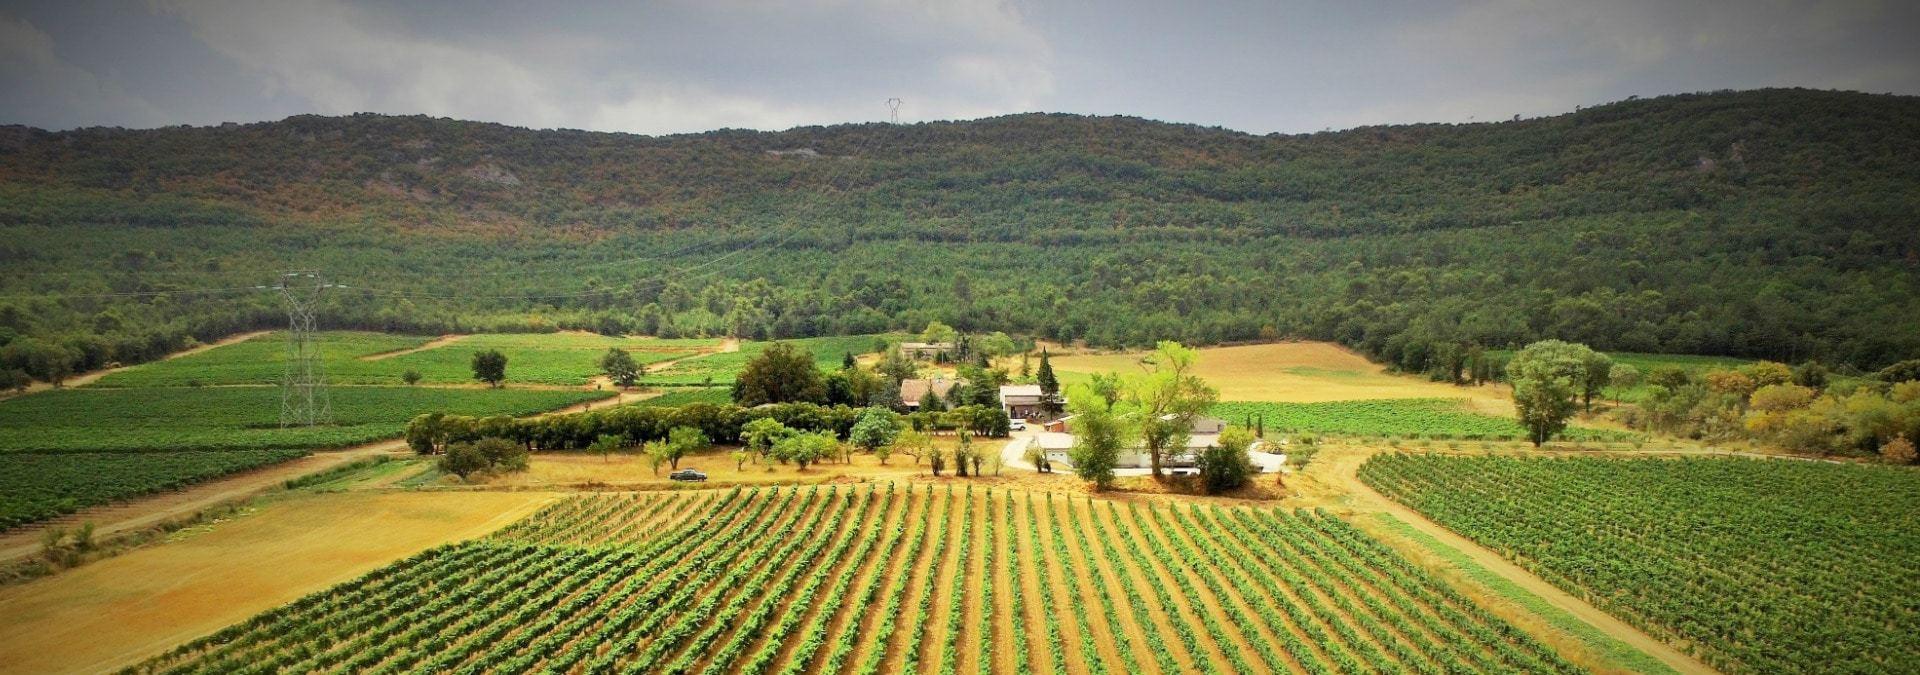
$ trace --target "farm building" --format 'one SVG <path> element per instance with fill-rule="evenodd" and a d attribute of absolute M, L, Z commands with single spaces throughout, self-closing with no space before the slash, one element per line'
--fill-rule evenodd
<path fill-rule="evenodd" d="M 1200 450 L 1217 445 L 1220 434 L 1228 424 L 1217 418 L 1203 417 L 1195 420 L 1185 448 L 1180 451 L 1167 453 L 1163 458 L 1162 467 L 1175 469 L 1193 467 Z M 1049 424 L 1045 431 L 1037 432 L 1030 442 L 1040 448 L 1050 463 L 1071 466 L 1067 453 L 1074 446 L 1074 436 L 1067 431 L 1069 418 L 1064 418 L 1056 424 Z M 1269 451 L 1276 449 L 1263 441 L 1255 441 L 1248 455 L 1262 472 L 1278 471 L 1286 456 Z M 1121 452 L 1115 468 L 1130 469 L 1147 468 L 1151 466 L 1151 456 L 1136 438 L 1134 444 Z"/>
<path fill-rule="evenodd" d="M 1028 385 L 1002 385 L 999 390 L 999 402 L 1010 419 L 1033 419 L 1042 416 L 1041 406 L 1044 396 L 1038 384 Z"/>
<path fill-rule="evenodd" d="M 1225 430 L 1228 425 L 1223 419 L 1202 416 L 1197 418 L 1193 421 L 1190 433 L 1197 436 L 1202 435 L 1216 437 Z M 1044 430 L 1050 432 L 1071 433 L 1071 420 L 1076 416 L 1068 415 L 1044 424 Z M 1161 419 L 1173 419 L 1173 415 L 1164 415 Z"/>
<path fill-rule="evenodd" d="M 937 377 L 930 379 L 906 379 L 901 381 L 900 388 L 900 399 L 904 406 L 913 411 L 919 410 L 923 398 L 931 391 L 944 401 L 948 399 L 953 389 L 964 380 Z"/>

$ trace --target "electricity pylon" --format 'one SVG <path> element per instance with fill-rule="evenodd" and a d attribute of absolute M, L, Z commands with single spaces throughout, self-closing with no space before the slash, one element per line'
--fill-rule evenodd
<path fill-rule="evenodd" d="M 334 287 L 314 272 L 297 271 L 283 274 L 276 287 L 287 304 L 289 319 L 288 346 L 285 375 L 282 385 L 282 403 L 280 427 L 313 426 L 332 423 L 330 398 L 315 337 L 315 310 L 323 290 Z"/>

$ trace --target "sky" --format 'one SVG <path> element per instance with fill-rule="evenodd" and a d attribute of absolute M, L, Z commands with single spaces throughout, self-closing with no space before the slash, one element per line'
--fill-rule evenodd
<path fill-rule="evenodd" d="M 671 0 L 641 2 L 322 0 L 0 0 L 0 123 L 57 129 L 92 126 L 150 127 L 273 120 L 296 114 L 421 114 L 526 126 L 656 134 L 886 120 L 888 98 L 899 98 L 902 123 L 1041 111 L 1134 116 L 1262 133 L 1295 133 L 1387 123 L 1484 121 L 1558 114 L 1631 96 L 1784 86 L 1920 95 L 1920 1 L 1535 0 L 1262 2 L 1231 0 Z"/>

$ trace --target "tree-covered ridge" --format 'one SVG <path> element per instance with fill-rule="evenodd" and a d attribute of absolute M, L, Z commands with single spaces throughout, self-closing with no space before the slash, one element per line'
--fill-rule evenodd
<path fill-rule="evenodd" d="M 767 337 L 880 332 L 940 320 L 967 330 L 1003 330 L 1107 344 L 1204 343 L 1282 335 L 1338 340 L 1419 371 L 1462 343 L 1504 348 L 1551 336 L 1610 350 L 1728 354 L 1798 362 L 1809 357 L 1872 368 L 1920 352 L 1920 208 L 1920 98 L 1768 89 L 1624 101 L 1554 117 L 1495 124 L 1372 127 L 1318 134 L 1261 136 L 1127 118 L 1032 115 L 900 126 L 871 124 L 656 137 L 528 129 L 418 117 L 306 117 L 234 127 L 0 132 L 0 286 L 8 296 L 144 292 L 253 284 L 285 266 L 318 267 L 365 290 L 337 294 L 330 326 L 435 331 L 576 327 L 668 334 Z M 98 334 L 109 360 L 140 360 L 139 346 L 275 323 L 273 298 L 242 293 L 211 297 L 0 300 L 0 330 L 64 341 Z M 478 295 L 587 294 L 517 301 Z"/>

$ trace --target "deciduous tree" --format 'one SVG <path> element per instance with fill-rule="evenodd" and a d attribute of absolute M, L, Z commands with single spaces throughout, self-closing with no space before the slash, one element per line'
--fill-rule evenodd
<path fill-rule="evenodd" d="M 1514 389 L 1514 399 L 1520 423 L 1528 432 L 1529 440 L 1537 447 L 1561 432 L 1574 412 L 1577 398 L 1582 390 L 1591 351 L 1587 346 L 1555 340 L 1534 342 L 1521 350 L 1508 365 L 1507 372 Z"/>
<path fill-rule="evenodd" d="M 678 461 L 688 455 L 696 453 L 710 446 L 710 440 L 699 428 L 690 426 L 678 426 L 670 430 L 663 451 L 666 455 L 670 467 L 677 470 Z"/>
<path fill-rule="evenodd" d="M 1161 341 L 1153 353 L 1142 359 L 1142 363 L 1153 370 L 1135 379 L 1126 387 L 1126 395 L 1140 414 L 1138 430 L 1149 457 L 1153 477 L 1157 479 L 1164 477 L 1162 468 L 1165 456 L 1174 448 L 1185 448 L 1195 421 L 1218 401 L 1218 392 L 1193 373 L 1198 353 L 1174 341 Z"/>
<path fill-rule="evenodd" d="M 601 358 L 598 363 L 599 367 L 603 373 L 619 387 L 633 387 L 638 379 L 640 369 L 632 355 L 626 351 L 613 346 Z"/>
<path fill-rule="evenodd" d="M 476 351 L 473 356 L 471 365 L 474 378 L 493 387 L 499 387 L 505 381 L 508 358 L 498 350 Z"/>
<path fill-rule="evenodd" d="M 448 445 L 445 452 L 438 461 L 438 468 L 444 472 L 456 475 L 464 481 L 474 474 L 484 470 L 488 463 L 486 457 L 471 443 L 461 442 Z"/>
<path fill-rule="evenodd" d="M 598 454 L 603 457 L 603 461 L 610 461 L 610 456 L 622 446 L 622 438 L 614 434 L 602 434 L 588 447 L 589 451 Z"/>
<path fill-rule="evenodd" d="M 1068 454 L 1075 474 L 1090 483 L 1096 491 L 1105 490 L 1112 486 L 1120 453 L 1133 432 L 1128 423 L 1130 410 L 1128 405 L 1098 394 L 1088 384 L 1076 388 L 1070 399 L 1070 407 L 1074 415 L 1073 423 L 1074 443 Z"/>
<path fill-rule="evenodd" d="M 741 427 L 740 437 L 745 448 L 763 457 L 769 457 L 776 444 L 798 432 L 786 426 L 779 421 L 770 417 L 752 419 Z"/>
<path fill-rule="evenodd" d="M 799 470 L 803 471 L 810 465 L 825 458 L 833 456 L 837 449 L 838 442 L 831 432 L 798 433 L 782 440 L 774 447 L 773 454 L 778 459 L 796 464 Z"/>
<path fill-rule="evenodd" d="M 877 452 L 882 448 L 890 446 L 895 440 L 899 432 L 900 423 L 897 415 L 890 410 L 874 407 L 870 407 L 863 410 L 848 434 L 850 442 L 868 452 Z"/>
<path fill-rule="evenodd" d="M 800 402 L 821 403 L 826 402 L 826 390 L 823 377 L 810 354 L 789 343 L 775 342 L 749 361 L 736 380 L 733 389 L 733 399 L 745 408 L 770 403 Z"/>

